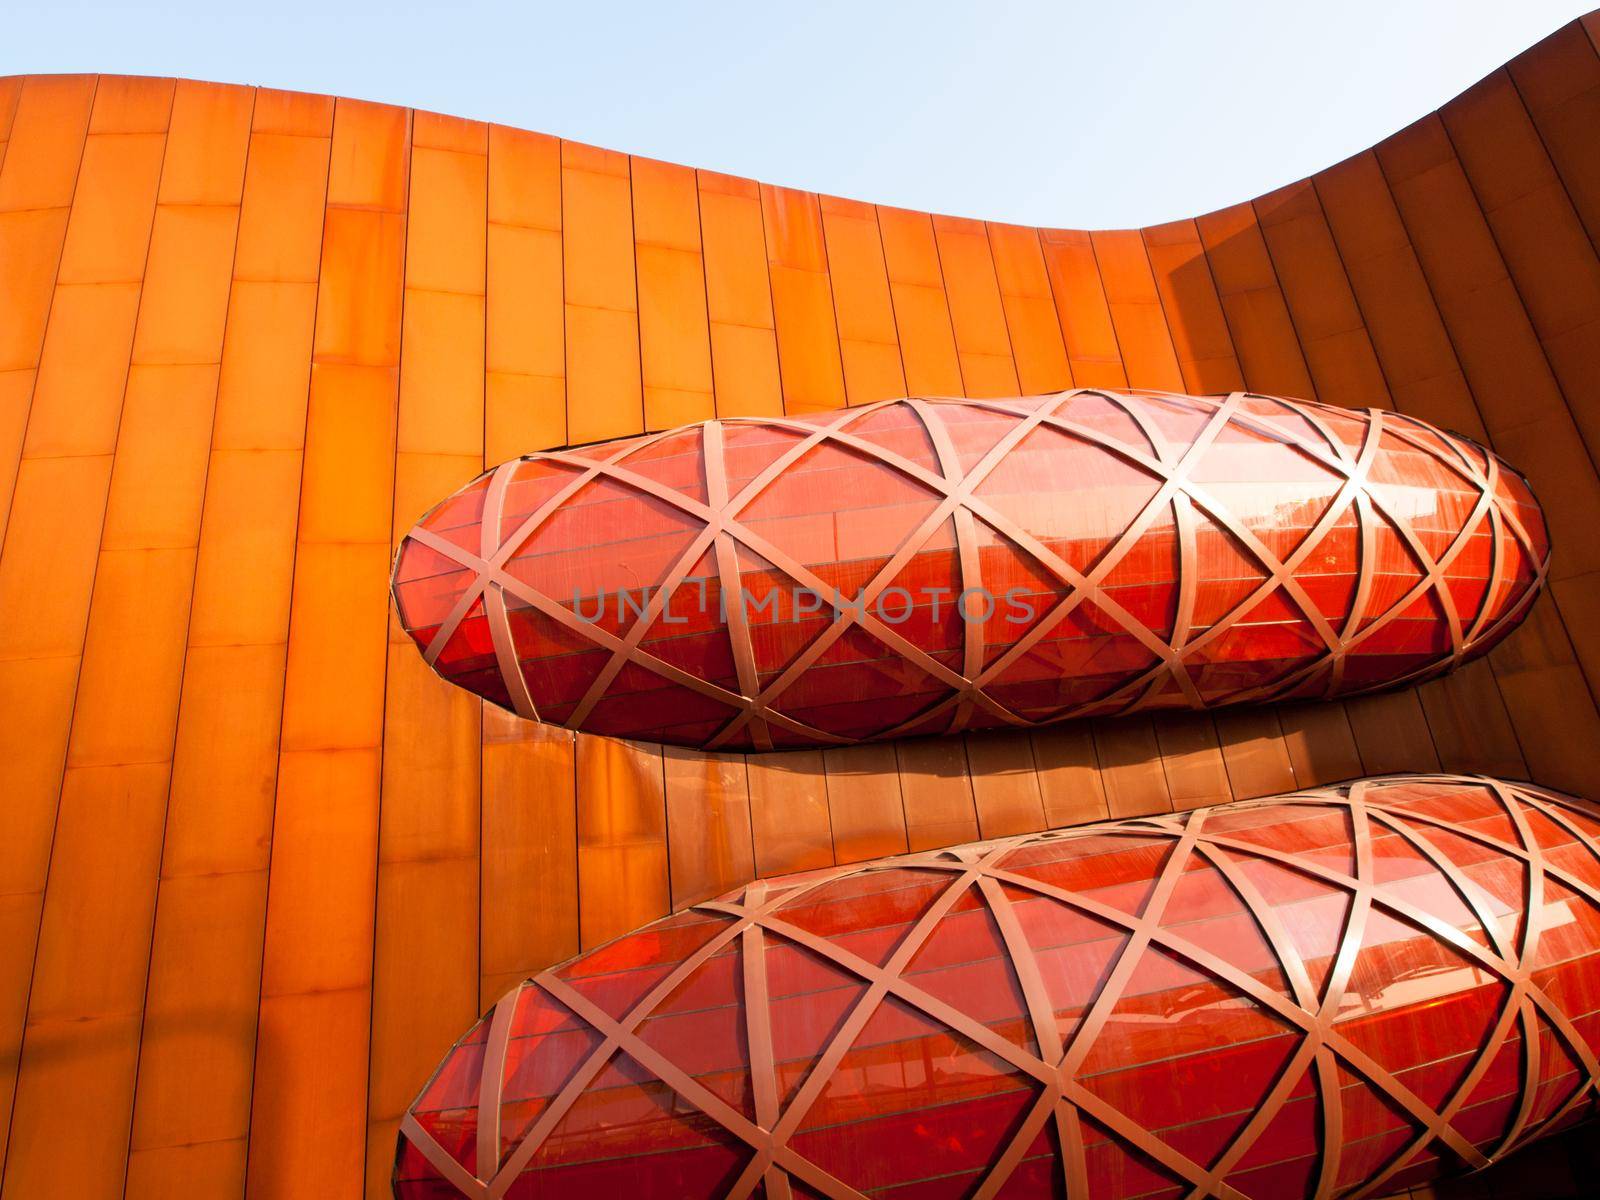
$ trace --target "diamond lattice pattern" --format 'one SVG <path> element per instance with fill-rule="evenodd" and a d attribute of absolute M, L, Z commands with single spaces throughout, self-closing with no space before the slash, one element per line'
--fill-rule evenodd
<path fill-rule="evenodd" d="M 433 510 L 407 537 L 396 562 L 395 593 L 405 627 L 444 677 L 528 717 L 604 734 L 731 750 L 820 745 L 1125 712 L 1352 693 L 1429 677 L 1489 648 L 1523 615 L 1545 577 L 1549 548 L 1541 512 L 1521 477 L 1479 446 L 1390 411 L 1356 412 L 1247 394 L 1201 397 L 1085 391 L 1006 401 L 901 400 L 821 415 L 724 420 L 610 444 L 533 455 L 500 466 Z"/>
<path fill-rule="evenodd" d="M 1455 776 L 1390 777 L 1260 801 L 1013 838 L 754 884 L 594 950 L 515 989 L 453 1050 L 405 1119 L 395 1186 L 400 1197 L 938 1197 L 1380 1197 L 1448 1171 L 1477 1167 L 1536 1137 L 1591 1114 L 1600 1068 L 1600 822 L 1591 806 L 1529 786 Z"/>

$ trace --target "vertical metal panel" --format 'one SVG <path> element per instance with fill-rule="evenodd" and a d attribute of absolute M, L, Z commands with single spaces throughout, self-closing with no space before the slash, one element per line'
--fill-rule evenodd
<path fill-rule="evenodd" d="M 576 444 L 637 433 L 644 427 L 629 160 L 624 154 L 570 142 L 561 143 L 562 220 L 567 398 L 567 438 Z"/>
<path fill-rule="evenodd" d="M 252 1105 L 247 1190 L 251 1197 L 288 1196 L 321 1186 L 352 1194 L 363 1187 L 387 618 L 368 602 L 370 578 L 386 569 L 391 527 L 411 120 L 407 110 L 340 100 L 334 114 L 296 545 Z M 322 1134 L 312 1141 L 299 1132 L 310 1126 Z"/>
<path fill-rule="evenodd" d="M 3 769 L 19 787 L 7 807 L 5 997 L 0 1009 L 0 1042 L 8 1049 L 4 1088 L 9 1132 L 4 1188 L 22 1194 L 60 1176 L 48 1150 L 65 1132 L 53 1094 L 104 1079 L 100 1102 L 107 1119 L 125 1121 L 138 1025 L 108 992 L 134 987 L 126 970 L 110 974 L 98 992 L 82 1000 L 109 1035 L 99 1053 L 66 1059 L 60 1053 L 74 1014 L 70 942 L 78 891 L 105 865 L 106 846 L 94 821 L 96 784 L 116 800 L 110 812 L 135 825 L 164 799 L 165 766 L 136 772 L 84 772 L 80 786 L 67 790 L 64 769 L 76 689 L 90 616 L 111 473 L 172 93 L 170 80 L 105 90 L 71 85 L 42 88 L 37 122 L 23 94 L 0 202 L 73 206 L 50 310 L 0 567 L 0 611 L 35 614 L 8 645 L 0 698 L 6 712 L 21 714 L 20 739 Z M 68 1167 L 88 1186 L 101 1185 L 117 1168 L 117 1153 L 103 1142 Z M 56 860 L 55 837 L 64 828 L 56 903 L 47 903 L 46 882 Z M 88 138 L 78 143 L 82 107 L 92 93 Z M 148 841 L 130 847 L 139 864 L 150 870 Z M 98 339 L 90 331 L 96 311 L 111 320 Z M 70 262 L 70 289 L 61 285 Z"/>
<path fill-rule="evenodd" d="M 755 878 L 747 769 L 744 755 L 706 754 L 670 747 L 663 752 L 673 909 L 684 907 Z"/>
<path fill-rule="evenodd" d="M 1033 731 L 1033 755 L 1045 812 L 1045 826 L 1052 828 L 1101 819 L 1109 814 L 1106 792 L 1101 779 L 1099 761 L 1092 730 L 1086 726 L 1074 724 Z"/>
<path fill-rule="evenodd" d="M 889 745 L 832 748 L 823 752 L 828 807 L 835 862 L 859 861 L 904 852 L 908 844 L 907 825 L 894 747 Z"/>
<path fill-rule="evenodd" d="M 1252 207 L 1246 202 L 1195 219 L 1202 240 L 1247 387 L 1260 391 L 1309 398 L 1317 398 L 1293 324 L 1279 287 Z"/>
<path fill-rule="evenodd" d="M 1045 811 L 1029 734 L 1025 731 L 982 732 L 966 735 L 967 757 L 980 836 L 986 838 L 1011 836 L 1044 828 L 1046 823 Z"/>
<path fill-rule="evenodd" d="M 1560 29 L 1507 64 L 1507 70 L 1592 241 L 1600 237 L 1600 170 L 1591 153 L 1591 132 L 1600 117 L 1600 56 L 1579 23 L 1575 22 Z"/>
<path fill-rule="evenodd" d="M 580 934 L 584 948 L 596 946 L 671 910 L 663 756 L 659 746 L 581 735 L 577 741 L 577 788 L 580 799 L 577 828 Z"/>
<path fill-rule="evenodd" d="M 962 837 L 973 839 L 979 834 L 969 765 L 964 738 L 906 740 L 896 746 L 897 770 L 906 817 L 908 849 L 915 850 L 953 844 L 953 839 Z"/>
<path fill-rule="evenodd" d="M 845 385 L 822 220 L 816 194 L 762 184 L 761 199 L 774 319 L 785 413 L 793 414 L 837 409 L 845 406 Z"/>
<path fill-rule="evenodd" d="M 696 174 L 689 168 L 635 157 L 632 162 L 635 245 L 639 294 L 641 347 L 646 429 L 660 429 L 715 416 L 713 386 Z"/>
<path fill-rule="evenodd" d="M 1083 231 L 1047 229 L 1040 231 L 1041 243 L 1075 386 L 1125 387 L 1128 383 L 1090 235 Z"/>
<path fill-rule="evenodd" d="M 1392 407 L 1392 401 L 1342 263 L 1334 245 L 1316 193 L 1310 183 L 1302 180 L 1252 202 L 1275 277 L 1280 285 L 1319 399 L 1346 407 Z"/>
<path fill-rule="evenodd" d="M 925 214 L 880 206 L 878 214 L 907 387 L 913 395 L 964 395 L 964 386 L 931 218 Z"/>
<path fill-rule="evenodd" d="M 439 695 L 405 657 L 392 623 L 386 671 L 373 964 L 372 1024 L 367 1107 L 366 1194 L 381 1197 L 387 1188 L 388 1152 L 408 1098 L 431 1073 L 429 1049 L 448 1039 L 451 1024 L 478 1010 L 481 703 Z M 418 112 L 413 115 L 392 532 L 434 503 L 440 486 L 461 486 L 483 467 L 487 184 L 487 130 L 485 125 Z"/>
<path fill-rule="evenodd" d="M 907 393 L 877 211 L 873 205 L 822 195 L 819 202 L 848 403 L 854 405 L 894 398 Z"/>
<path fill-rule="evenodd" d="M 332 102 L 261 91 L 255 96 L 205 491 L 169 798 L 128 1167 L 129 1197 L 161 1197 L 174 1187 L 243 1193 L 291 577 Z"/>
<path fill-rule="evenodd" d="M 749 783 L 755 866 L 758 877 L 779 874 L 830 864 L 835 860 L 826 789 L 820 785 L 824 771 L 821 751 L 806 750 L 763 755 L 753 760 Z"/>
<path fill-rule="evenodd" d="M 493 706 L 484 707 L 481 937 L 479 1010 L 484 1009 L 537 966 L 576 953 L 579 947 L 578 881 L 575 788 L 575 740 L 572 735 L 521 720 Z"/>
<path fill-rule="evenodd" d="M 1168 391 L 1182 391 L 1184 384 L 1140 233 L 1133 231 L 1111 231 L 1092 234 L 1094 252 L 1129 386 Z"/>
<path fill-rule="evenodd" d="M 716 402 L 718 416 L 773 414 L 783 411 L 770 279 L 768 275 L 760 187 L 752 181 L 701 170 L 697 172 Z"/>
<path fill-rule="evenodd" d="M 555 138 L 494 125 L 488 132 L 487 252 L 485 362 L 485 456 L 494 462 L 567 441 L 563 283 L 561 147 Z"/>
<path fill-rule="evenodd" d="M 1188 219 L 1142 230 L 1149 265 L 1182 375 L 1184 391 L 1206 393 L 1233 391 L 1243 386 L 1243 379 L 1204 249 L 1195 222 Z"/>
<path fill-rule="evenodd" d="M 1041 394 L 1069 388 L 1073 381 L 1037 229 L 991 222 L 986 227 L 1020 389 L 1026 394 Z"/>
<path fill-rule="evenodd" d="M 935 215 L 933 227 L 941 271 L 945 284 L 966 396 L 987 397 L 1015 395 L 1020 390 L 1008 328 L 986 228 L 981 221 Z"/>

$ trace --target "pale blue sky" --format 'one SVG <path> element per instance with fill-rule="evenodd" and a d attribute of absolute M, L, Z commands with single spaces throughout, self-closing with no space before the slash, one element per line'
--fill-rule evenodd
<path fill-rule="evenodd" d="M 166 3 L 12 0 L 1 24 L 0 74 L 78 70 L 174 75 L 311 90 L 395 102 L 551 132 L 619 149 L 846 196 L 992 219 L 1078 227 L 1138 225 L 1211 210 L 1303 176 L 1394 132 L 1600 0 L 995 0 L 991 2 L 703 2 L 519 4 L 216 0 Z"/>

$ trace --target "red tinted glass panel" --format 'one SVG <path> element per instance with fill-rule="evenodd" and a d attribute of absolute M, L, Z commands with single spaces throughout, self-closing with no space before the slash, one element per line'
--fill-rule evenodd
<path fill-rule="evenodd" d="M 1408 417 L 1257 396 L 1199 397 L 1083 391 L 1011 400 L 904 400 L 809 416 L 731 420 L 505 463 L 436 508 L 406 537 L 395 565 L 394 590 L 403 624 L 444 677 L 518 713 L 576 729 L 716 749 L 772 749 L 1051 721 L 1145 709 L 1345 695 L 1430 677 L 1487 650 L 1519 622 L 1544 580 L 1550 550 L 1541 511 L 1520 476 L 1486 450 Z"/>
<path fill-rule="evenodd" d="M 618 1194 L 677 1200 L 758 1195 L 928 1197 L 1084 1195 L 1120 1199 L 1219 1193 L 1267 1200 L 1390 1193 L 1490 1159 L 1591 1113 L 1600 1070 L 1600 841 L 1587 803 L 1524 785 L 1440 775 L 1372 780 L 1272 799 L 989 842 L 757 883 L 610 943 L 523 984 L 454 1048 L 405 1120 L 396 1194 L 582 1197 Z"/>

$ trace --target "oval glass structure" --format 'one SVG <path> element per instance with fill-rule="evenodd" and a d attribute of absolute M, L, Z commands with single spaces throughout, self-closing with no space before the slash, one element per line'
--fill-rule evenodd
<path fill-rule="evenodd" d="M 1349 410 L 1243 393 L 1214 397 L 1081 390 L 1020 400 L 904 400 L 809 416 L 717 420 L 635 439 L 527 456 L 492 470 L 430 512 L 401 543 L 392 584 L 404 627 L 444 677 L 520 714 L 578 730 L 715 749 L 812 746 L 1166 708 L 1352 694 L 1427 678 L 1487 650 L 1523 616 L 1545 577 L 1550 549 L 1541 510 L 1521 476 L 1481 446 L 1395 412 Z"/>
<path fill-rule="evenodd" d="M 394 1187 L 397 1196 L 698 1197 L 1217 1197 L 1258 1198 L 1381 1196 L 1486 1162 L 1593 1113 L 1600 1064 L 1600 823 L 1594 806 L 1530 786 L 1439 775 L 1383 778 L 1259 801 L 1035 834 L 755 883 L 595 949 L 522 984 L 456 1045 L 404 1119 Z"/>

